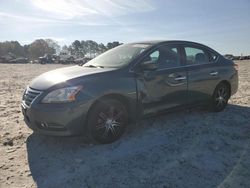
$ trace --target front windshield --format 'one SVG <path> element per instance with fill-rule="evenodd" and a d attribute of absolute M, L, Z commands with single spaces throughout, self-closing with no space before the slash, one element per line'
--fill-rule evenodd
<path fill-rule="evenodd" d="M 119 68 L 127 65 L 136 57 L 140 54 L 147 48 L 151 45 L 147 44 L 124 44 L 126 45 L 122 45 L 110 50 L 102 54 L 85 64 L 84 67 L 102 67 L 115 68 Z"/>

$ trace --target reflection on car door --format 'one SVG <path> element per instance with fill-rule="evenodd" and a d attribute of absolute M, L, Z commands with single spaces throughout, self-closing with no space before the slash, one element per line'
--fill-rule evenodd
<path fill-rule="evenodd" d="M 205 49 L 195 46 L 185 46 L 184 49 L 186 60 L 187 69 L 188 73 L 188 101 L 190 104 L 195 103 L 195 104 L 202 103 L 208 101 L 208 99 L 210 99 L 212 93 L 217 83 L 219 78 L 219 74 L 216 61 L 217 57 L 210 52 Z"/>
<path fill-rule="evenodd" d="M 144 71 L 137 76 L 137 83 L 139 90 L 140 98 L 143 108 L 144 114 L 151 113 L 173 107 L 179 106 L 187 103 L 187 73 L 185 69 L 182 65 L 182 59 L 180 53 L 180 49 L 178 46 L 170 45 L 166 45 L 160 47 L 147 55 L 142 62 L 150 60 L 158 64 L 158 69 L 151 71 Z"/>

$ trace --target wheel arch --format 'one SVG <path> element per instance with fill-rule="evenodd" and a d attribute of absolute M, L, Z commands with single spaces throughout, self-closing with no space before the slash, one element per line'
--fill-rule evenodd
<path fill-rule="evenodd" d="M 133 120 L 133 114 L 131 104 L 131 102 L 129 98 L 121 94 L 111 93 L 113 94 L 107 94 L 100 97 L 95 100 L 90 107 L 87 113 L 86 123 L 87 123 L 89 116 L 91 112 L 101 101 L 109 99 L 113 99 L 118 101 L 122 103 L 126 109 L 128 113 L 129 117 L 129 120 Z"/>
<path fill-rule="evenodd" d="M 231 86 L 230 82 L 226 80 L 223 80 L 219 82 L 216 86 L 214 90 L 215 92 L 215 89 L 219 86 L 217 85 L 223 84 L 227 85 L 229 89 L 230 95 L 231 98 Z"/>

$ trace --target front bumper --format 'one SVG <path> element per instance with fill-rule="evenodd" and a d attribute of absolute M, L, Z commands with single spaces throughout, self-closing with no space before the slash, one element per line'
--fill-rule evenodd
<path fill-rule="evenodd" d="M 90 106 L 89 102 L 78 104 L 74 103 L 56 104 L 49 104 L 33 103 L 29 108 L 23 101 L 21 106 L 22 112 L 24 116 L 24 120 L 27 125 L 31 129 L 36 133 L 48 135 L 61 136 L 65 136 L 80 135 L 85 133 L 86 127 L 85 122 L 88 110 L 89 110 Z"/>

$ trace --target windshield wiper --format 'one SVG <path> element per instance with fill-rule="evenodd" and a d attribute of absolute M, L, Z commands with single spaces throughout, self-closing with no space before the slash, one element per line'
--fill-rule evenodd
<path fill-rule="evenodd" d="M 96 66 L 92 65 L 85 65 L 84 67 L 96 68 Z"/>
<path fill-rule="evenodd" d="M 105 68 L 103 66 L 99 66 L 91 65 L 85 65 L 87 66 L 82 66 L 84 67 L 97 68 Z"/>

